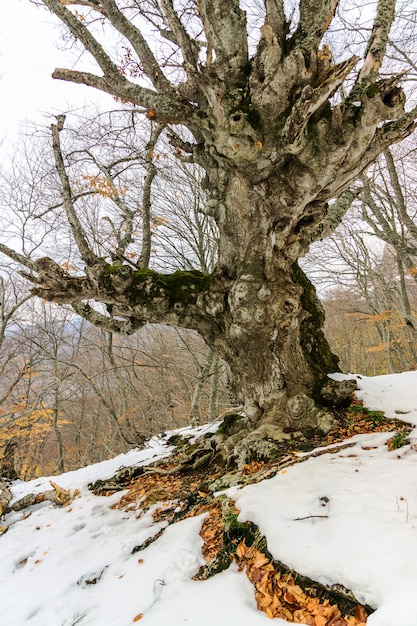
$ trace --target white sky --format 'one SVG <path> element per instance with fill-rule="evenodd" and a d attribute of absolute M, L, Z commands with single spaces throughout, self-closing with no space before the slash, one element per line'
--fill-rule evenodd
<path fill-rule="evenodd" d="M 7 145 L 14 141 L 19 131 L 19 126 L 25 126 L 25 122 L 49 123 L 49 115 L 68 111 L 88 103 L 106 100 L 111 103 L 110 98 L 90 88 L 53 80 L 51 75 L 55 67 L 71 67 L 74 61 L 70 52 L 60 50 L 60 31 L 57 25 L 58 21 L 46 10 L 35 6 L 28 0 L 0 0 L 0 141 L 7 136 Z"/>

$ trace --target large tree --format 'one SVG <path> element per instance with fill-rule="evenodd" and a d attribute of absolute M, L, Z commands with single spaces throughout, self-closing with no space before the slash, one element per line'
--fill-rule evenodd
<path fill-rule="evenodd" d="M 219 235 L 218 261 L 213 273 L 185 272 L 164 275 L 120 259 L 116 262 L 95 253 L 74 208 L 74 194 L 60 150 L 61 120 L 52 126 L 54 153 L 68 219 L 85 266 L 85 274 L 71 275 L 49 258 L 30 259 L 14 256 L 31 270 L 30 279 L 37 284 L 33 292 L 46 300 L 73 305 L 77 311 L 97 323 L 129 334 L 148 322 L 172 324 L 197 330 L 207 343 L 228 362 L 243 396 L 247 415 L 253 427 L 268 423 L 293 428 L 307 424 L 329 429 L 328 415 L 321 407 L 337 398 L 326 375 L 338 367 L 321 330 L 323 315 L 316 293 L 297 263 L 313 242 L 330 234 L 341 220 L 353 197 L 347 188 L 382 151 L 414 131 L 417 109 L 405 112 L 405 95 L 400 83 L 404 75 L 380 72 L 396 13 L 396 0 L 377 0 L 371 24 L 360 32 L 368 38 L 355 55 L 343 58 L 339 37 L 333 51 L 330 29 L 340 9 L 338 0 L 300 0 L 290 21 L 284 0 L 266 0 L 257 3 L 258 18 L 250 25 L 239 0 L 129 0 L 41 0 L 94 59 L 98 72 L 56 68 L 53 78 L 91 86 L 132 104 L 166 132 L 179 157 L 196 163 L 205 171 L 204 185 L 209 197 L 203 211 L 215 221 Z M 92 310 L 91 301 L 106 303 L 113 319 Z M 123 49 L 124 63 L 116 57 Z M 136 71 L 127 71 L 132 61 Z M 345 396 L 353 388 L 346 385 Z"/>

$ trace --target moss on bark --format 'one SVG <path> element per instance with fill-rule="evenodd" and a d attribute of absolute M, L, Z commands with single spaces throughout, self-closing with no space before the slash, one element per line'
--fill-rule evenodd
<path fill-rule="evenodd" d="M 315 375 L 317 382 L 317 393 L 326 378 L 326 374 L 341 371 L 339 367 L 339 358 L 333 354 L 322 330 L 325 318 L 324 311 L 318 299 L 315 288 L 296 262 L 292 268 L 292 274 L 296 282 L 302 287 L 303 291 L 301 298 L 301 303 L 304 310 L 309 314 L 301 324 L 300 333 L 300 343 L 306 359 Z"/>
<path fill-rule="evenodd" d="M 106 279 L 106 288 L 110 290 L 117 290 L 119 281 L 127 282 L 123 291 L 128 296 L 132 305 L 148 304 L 157 298 L 168 299 L 170 306 L 179 303 L 185 305 L 194 304 L 201 292 L 209 290 L 213 280 L 212 276 L 196 270 L 186 271 L 179 270 L 170 274 L 162 274 L 150 269 L 145 268 L 134 271 L 127 266 L 117 265 L 107 266 L 105 271 Z"/>

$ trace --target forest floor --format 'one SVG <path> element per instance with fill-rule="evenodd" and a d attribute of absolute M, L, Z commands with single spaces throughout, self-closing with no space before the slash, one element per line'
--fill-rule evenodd
<path fill-rule="evenodd" d="M 8 626 L 69 626 L 82 625 L 121 626 L 136 622 L 157 626 L 162 623 L 198 625 L 225 624 L 236 618 L 242 626 L 252 626 L 274 617 L 277 624 L 297 623 L 312 626 L 416 626 L 417 614 L 412 599 L 417 587 L 417 562 L 408 556 L 417 551 L 417 433 L 417 371 L 404 374 L 371 378 L 358 377 L 358 398 L 349 409 L 338 412 L 338 427 L 324 438 L 317 435 L 308 442 L 296 438 L 286 441 L 278 458 L 267 461 L 258 460 L 228 472 L 201 469 L 170 473 L 180 464 L 184 447 L 215 430 L 218 424 L 188 429 L 153 439 L 143 451 L 136 450 L 110 461 L 52 478 L 68 496 L 59 508 L 50 501 L 30 503 L 28 495 L 50 492 L 49 478 L 41 478 L 26 484 L 18 480 L 9 486 L 13 508 L 26 497 L 24 510 L 10 510 L 2 521 L 0 576 L 2 616 Z"/>

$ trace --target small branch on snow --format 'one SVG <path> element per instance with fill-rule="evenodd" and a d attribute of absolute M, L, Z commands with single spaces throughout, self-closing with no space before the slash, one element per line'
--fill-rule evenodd
<path fill-rule="evenodd" d="M 328 519 L 328 515 L 309 515 L 307 516 L 295 518 L 294 519 L 293 521 L 300 521 L 308 519 L 313 519 L 317 518 L 322 519 Z"/>

